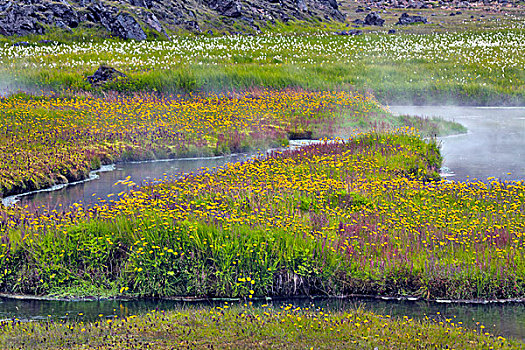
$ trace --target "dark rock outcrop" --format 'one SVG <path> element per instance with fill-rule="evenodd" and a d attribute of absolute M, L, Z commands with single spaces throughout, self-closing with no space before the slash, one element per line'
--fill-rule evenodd
<path fill-rule="evenodd" d="M 31 4 L 25 5 L 9 2 L 4 5 L 4 10 L 0 15 L 0 34 L 5 36 L 35 34 L 43 34 L 45 31 L 44 27 L 39 23 L 37 15 L 37 10 L 34 5 Z"/>
<path fill-rule="evenodd" d="M 73 31 L 78 27 L 103 28 L 112 35 L 125 39 L 144 40 L 149 35 L 169 38 L 168 32 L 184 30 L 195 32 L 207 32 L 211 30 L 220 33 L 232 32 L 235 27 L 242 27 L 241 33 L 259 32 L 261 27 L 276 21 L 284 21 L 318 19 L 345 21 L 345 16 L 340 10 L 337 0 L 110 0 L 0 0 L 0 35 L 10 36 L 15 35 L 44 34 L 48 28 L 57 27 L 67 31 Z"/>
<path fill-rule="evenodd" d="M 86 79 L 91 85 L 95 86 L 99 86 L 104 84 L 107 82 L 113 81 L 119 78 L 127 77 L 125 74 L 111 67 L 105 65 L 101 65 L 95 72 L 92 76 L 88 76 Z"/>
<path fill-rule="evenodd" d="M 128 0 L 129 3 L 134 6 L 147 8 L 148 9 L 152 7 L 153 5 L 153 0 Z"/>
<path fill-rule="evenodd" d="M 109 6 L 105 6 L 101 3 L 94 3 L 88 7 L 88 8 L 92 15 L 93 20 L 101 24 L 110 32 L 115 36 L 126 39 L 145 40 L 147 36 L 139 23 L 130 13 L 124 12 L 115 7 Z"/>
<path fill-rule="evenodd" d="M 378 13 L 374 12 L 371 12 L 365 17 L 364 22 L 365 25 L 379 26 L 383 26 L 385 20 L 381 18 L 381 17 Z"/>
<path fill-rule="evenodd" d="M 242 14 L 242 8 L 240 3 L 236 0 L 207 0 L 207 5 L 212 9 L 216 11 L 221 15 L 229 17 L 240 17 Z"/>
<path fill-rule="evenodd" d="M 339 6 L 336 0 L 326 0 L 331 7 L 336 10 L 340 7 Z"/>
<path fill-rule="evenodd" d="M 486 9 L 497 10 L 501 9 L 503 6 L 508 7 L 523 8 L 523 0 L 471 0 L 467 1 L 461 0 L 441 0 L 437 1 L 427 0 L 366 0 L 365 4 L 371 5 L 383 9 L 395 8 L 400 9 L 427 9 L 437 7 L 445 7 L 449 9 L 462 9 L 466 8 L 471 9 L 478 9 L 482 8 Z M 358 8 L 359 12 L 363 12 L 362 8 Z"/>
<path fill-rule="evenodd" d="M 427 18 L 422 16 L 411 16 L 406 13 L 403 13 L 398 20 L 399 21 L 395 24 L 398 25 L 407 25 L 417 23 L 427 23 Z"/>
<path fill-rule="evenodd" d="M 304 0 L 297 0 L 297 6 L 300 11 L 306 12 L 308 9 L 308 8 Z"/>
<path fill-rule="evenodd" d="M 343 31 L 334 33 L 337 35 L 346 36 L 353 36 L 362 35 L 363 33 L 363 31 L 361 30 L 351 30 L 349 31 Z"/>
<path fill-rule="evenodd" d="M 52 12 L 54 17 L 57 18 L 67 26 L 71 28 L 75 28 L 79 25 L 79 20 L 77 12 L 69 5 L 61 2 L 61 3 L 49 2 L 47 8 Z"/>

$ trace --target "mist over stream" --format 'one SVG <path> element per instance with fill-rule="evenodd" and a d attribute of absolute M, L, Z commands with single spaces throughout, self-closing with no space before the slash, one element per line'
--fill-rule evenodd
<path fill-rule="evenodd" d="M 440 106 L 391 106 L 390 110 L 395 113 L 429 117 L 436 116 L 449 120 L 456 121 L 468 128 L 468 133 L 441 138 L 441 152 L 444 158 L 443 167 L 447 168 L 449 179 L 459 181 L 474 181 L 479 180 L 484 181 L 491 177 L 502 180 L 525 180 L 525 107 L 462 107 Z"/>

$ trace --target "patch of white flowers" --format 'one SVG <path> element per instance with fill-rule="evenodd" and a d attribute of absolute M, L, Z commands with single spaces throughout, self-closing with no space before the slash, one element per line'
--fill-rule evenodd
<path fill-rule="evenodd" d="M 231 36 L 211 38 L 176 38 L 170 42 L 122 42 L 108 41 L 100 43 L 88 42 L 43 46 L 16 47 L 6 43 L 0 46 L 0 60 L 5 69 L 42 68 L 91 71 L 103 62 L 115 67 L 131 71 L 162 69 L 195 64 L 203 65 L 232 64 L 252 62 L 256 64 L 288 64 L 304 68 L 312 65 L 337 64 L 366 64 L 431 63 L 443 63 L 438 75 L 434 74 L 433 79 L 474 79 L 479 76 L 478 71 L 497 75 L 500 80 L 508 71 L 523 72 L 525 65 L 525 31 L 515 30 L 434 34 L 430 35 L 371 35 L 343 37 L 322 35 L 312 36 Z M 449 75 L 450 68 L 464 68 L 471 73 L 455 77 Z"/>

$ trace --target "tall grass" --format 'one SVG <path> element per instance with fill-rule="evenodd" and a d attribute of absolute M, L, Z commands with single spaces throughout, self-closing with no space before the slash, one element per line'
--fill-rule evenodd
<path fill-rule="evenodd" d="M 0 50 L 0 58 L 4 63 L 4 74 L 18 86 L 38 86 L 42 89 L 103 91 L 114 90 L 122 91 L 155 90 L 164 92 L 197 91 L 221 91 L 263 86 L 278 89 L 293 87 L 320 90 L 342 89 L 347 90 L 372 91 L 382 102 L 411 103 L 453 103 L 486 105 L 523 104 L 524 89 L 523 57 L 520 53 L 524 42 L 522 29 L 504 29 L 500 30 L 420 35 L 407 34 L 391 36 L 372 34 L 361 36 L 342 37 L 326 35 L 288 36 L 271 35 L 255 37 L 179 37 L 170 42 L 142 42 L 96 41 L 45 46 L 13 47 L 5 43 Z M 103 62 L 124 71 L 129 77 L 99 88 L 93 88 L 85 80 Z"/>

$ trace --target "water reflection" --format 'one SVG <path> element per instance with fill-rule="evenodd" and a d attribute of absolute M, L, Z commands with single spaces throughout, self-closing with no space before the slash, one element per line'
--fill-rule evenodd
<path fill-rule="evenodd" d="M 264 304 L 277 309 L 284 305 L 290 304 L 303 307 L 317 307 L 332 311 L 347 311 L 359 308 L 371 311 L 377 314 L 418 319 L 432 318 L 439 322 L 449 318 L 456 324 L 473 329 L 479 330 L 481 325 L 485 326 L 485 331 L 506 337 L 512 337 L 525 340 L 525 303 L 462 304 L 430 302 L 424 301 L 409 301 L 387 300 L 367 298 L 325 299 L 305 299 L 288 299 L 268 301 L 256 301 L 253 306 L 258 307 Z M 0 298 L 0 319 L 40 320 L 47 319 L 94 320 L 105 318 L 121 317 L 146 313 L 152 310 L 180 310 L 205 309 L 224 305 L 225 301 L 184 302 L 161 300 L 119 301 L 115 300 L 99 301 L 47 301 Z M 244 304 L 243 300 L 228 304 Z"/>

